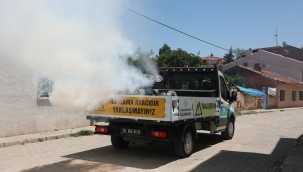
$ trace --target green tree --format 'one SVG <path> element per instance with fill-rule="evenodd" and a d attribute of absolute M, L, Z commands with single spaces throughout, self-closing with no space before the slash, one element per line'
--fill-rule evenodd
<path fill-rule="evenodd" d="M 159 49 L 159 55 L 164 55 L 169 56 L 170 55 L 172 51 L 170 47 L 165 43 L 162 47 L 162 48 Z"/>
<path fill-rule="evenodd" d="M 233 52 L 235 55 L 235 59 L 237 60 L 245 57 L 245 50 L 243 49 L 237 48 L 233 50 Z"/>
<path fill-rule="evenodd" d="M 245 86 L 245 81 L 243 77 L 244 76 L 238 75 L 240 74 L 230 75 L 224 74 L 225 78 L 228 82 L 238 86 Z"/>
<path fill-rule="evenodd" d="M 156 57 L 157 61 L 158 67 L 180 67 L 188 66 L 190 67 L 199 66 L 203 63 L 202 62 L 201 58 L 197 55 L 190 53 L 186 52 L 186 51 L 179 48 L 176 50 L 171 50 L 171 48 L 166 44 L 164 44 L 162 48 L 159 49 L 159 56 Z"/>
<path fill-rule="evenodd" d="M 221 64 L 217 66 L 218 70 L 222 72 L 223 72 L 223 65 Z"/>
<path fill-rule="evenodd" d="M 131 65 L 139 69 L 145 74 L 155 74 L 157 73 L 156 64 L 156 59 L 153 55 L 153 51 L 152 50 L 145 52 L 141 52 L 140 48 L 138 48 L 132 56 L 129 56 L 127 60 L 129 65 Z"/>
<path fill-rule="evenodd" d="M 230 63 L 234 61 L 234 57 L 232 47 L 229 49 L 229 52 L 225 54 L 223 58 L 224 60 L 224 64 L 226 64 Z"/>

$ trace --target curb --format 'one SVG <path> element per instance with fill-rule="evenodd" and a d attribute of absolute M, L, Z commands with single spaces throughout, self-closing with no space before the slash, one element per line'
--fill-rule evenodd
<path fill-rule="evenodd" d="M 1 148 L 17 145 L 24 145 L 30 143 L 43 142 L 45 141 L 58 139 L 63 138 L 72 137 L 71 134 L 74 134 L 72 133 L 70 134 L 63 134 L 59 135 L 51 136 L 36 138 L 24 139 L 26 140 L 18 141 L 8 142 L 0 143 L 0 148 Z"/>
<path fill-rule="evenodd" d="M 19 140 L 15 141 L 7 141 L 3 140 L 0 144 L 0 149 L 3 148 L 16 145 L 23 145 L 31 143 L 43 142 L 51 140 L 60 139 L 62 138 L 75 137 L 71 135 L 80 132 L 78 131 L 85 130 L 91 130 L 89 129 L 80 129 L 82 130 L 77 130 L 66 133 L 60 133 L 47 136 L 43 135 L 43 134 L 38 136 L 34 136 L 31 138 L 23 138 Z M 40 134 L 42 133 L 38 133 L 36 134 Z M 85 136 L 87 135 L 82 135 Z"/>
<path fill-rule="evenodd" d="M 280 112 L 294 110 L 302 109 L 303 111 L 303 108 L 301 107 L 297 107 L 293 108 L 289 108 L 273 109 L 261 109 L 249 110 L 237 111 L 241 113 L 236 116 L 239 116 L 246 115 L 266 113 L 274 112 L 278 111 Z"/>

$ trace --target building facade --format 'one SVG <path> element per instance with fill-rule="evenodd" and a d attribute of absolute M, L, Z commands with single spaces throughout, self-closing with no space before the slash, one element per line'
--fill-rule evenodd
<path fill-rule="evenodd" d="M 280 108 L 299 107 L 303 107 L 303 82 L 287 77 L 280 75 L 280 74 L 265 70 L 259 68 L 255 69 L 248 67 L 239 65 L 241 66 L 236 66 L 225 71 L 226 73 L 231 74 L 238 74 L 244 77 L 246 87 L 261 90 L 265 87 L 270 88 L 274 88 L 276 91 L 276 95 L 268 96 L 268 100 L 267 105 L 271 108 Z"/>
<path fill-rule="evenodd" d="M 297 60 L 277 54 L 261 49 L 256 49 L 258 50 L 250 50 L 246 51 L 246 55 L 245 57 L 231 63 L 227 64 L 223 66 L 223 71 L 228 70 L 236 66 L 240 65 L 245 66 L 251 68 L 258 67 L 262 69 L 263 70 L 269 71 L 298 80 L 299 81 L 303 81 L 303 62 L 298 60 Z"/>
<path fill-rule="evenodd" d="M 202 57 L 202 64 L 205 65 L 222 65 L 223 63 L 223 58 L 217 57 L 216 57 L 212 54 L 208 57 Z"/>

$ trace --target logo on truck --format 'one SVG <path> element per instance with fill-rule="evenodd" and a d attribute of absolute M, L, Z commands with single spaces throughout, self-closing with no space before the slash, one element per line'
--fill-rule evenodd
<path fill-rule="evenodd" d="M 216 108 L 216 103 L 212 103 L 216 100 L 215 99 L 203 98 L 187 98 L 181 97 L 179 98 L 180 104 L 179 116 L 182 117 L 186 116 L 188 117 L 192 116 L 193 117 L 203 117 L 212 116 L 216 113 L 217 107 Z"/>
<path fill-rule="evenodd" d="M 216 111 L 216 104 L 214 103 L 206 103 L 198 102 L 194 102 L 193 105 L 192 109 L 193 109 L 195 117 L 196 116 L 201 116 L 205 117 L 209 116 L 213 116 Z"/>

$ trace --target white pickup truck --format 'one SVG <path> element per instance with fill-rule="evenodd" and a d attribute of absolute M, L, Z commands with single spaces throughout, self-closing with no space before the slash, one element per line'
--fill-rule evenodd
<path fill-rule="evenodd" d="M 223 139 L 232 139 L 235 129 L 235 122 L 236 118 L 233 107 L 231 105 L 237 98 L 237 93 L 234 91 L 230 94 L 223 75 L 218 71 L 216 67 L 195 68 L 189 67 L 172 67 L 168 68 L 159 68 L 160 74 L 154 85 L 150 87 L 138 90 L 138 94 L 126 95 L 118 95 L 114 97 L 107 102 L 100 103 L 99 107 L 92 111 L 86 118 L 95 122 L 107 122 L 109 125 L 96 125 L 95 134 L 101 134 L 110 135 L 112 144 L 116 149 L 125 149 L 132 143 L 143 140 L 147 142 L 154 141 L 163 141 L 172 144 L 174 152 L 181 157 L 188 157 L 193 153 L 196 137 L 197 139 L 197 130 L 207 130 L 211 134 L 221 132 Z"/>

